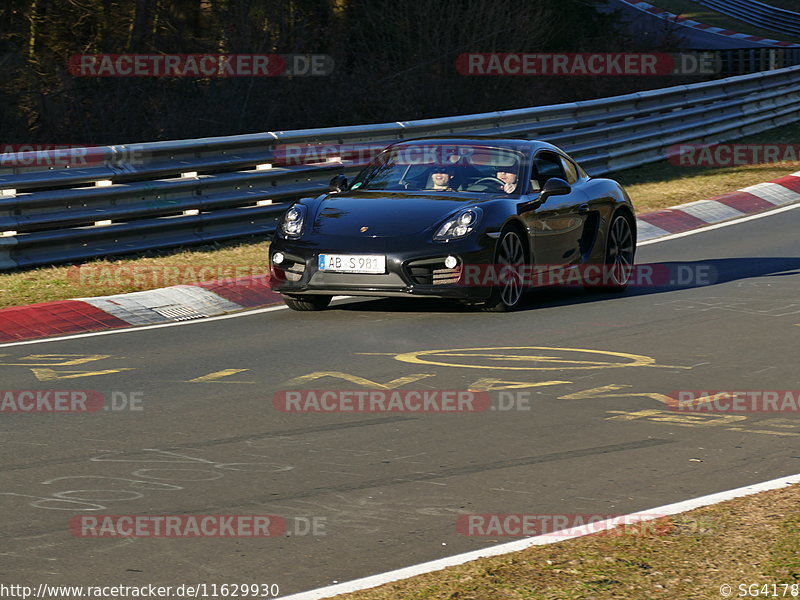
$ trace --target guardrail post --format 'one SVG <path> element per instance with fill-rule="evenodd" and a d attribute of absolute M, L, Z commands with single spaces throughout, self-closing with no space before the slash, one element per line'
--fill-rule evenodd
<path fill-rule="evenodd" d="M 0 270 L 9 270 L 18 267 L 17 262 L 12 257 L 12 251 L 17 244 L 16 237 L 0 237 Z"/>

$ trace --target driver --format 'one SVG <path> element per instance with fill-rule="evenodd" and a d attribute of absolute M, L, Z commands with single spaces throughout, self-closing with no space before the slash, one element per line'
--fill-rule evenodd
<path fill-rule="evenodd" d="M 505 193 L 510 194 L 514 193 L 517 188 L 517 176 L 516 172 L 506 171 L 501 167 L 496 170 L 496 178 L 503 182 L 502 188 Z"/>

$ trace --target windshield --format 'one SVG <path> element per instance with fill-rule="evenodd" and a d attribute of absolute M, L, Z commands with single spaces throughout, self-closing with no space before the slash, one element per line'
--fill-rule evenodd
<path fill-rule="evenodd" d="M 515 194 L 519 193 L 517 181 L 521 179 L 524 154 L 518 151 L 506 148 L 469 145 L 414 144 L 388 149 L 377 156 L 367 168 L 354 181 L 350 189 L 393 191 L 424 190 L 443 192 L 456 192 L 460 191 Z"/>

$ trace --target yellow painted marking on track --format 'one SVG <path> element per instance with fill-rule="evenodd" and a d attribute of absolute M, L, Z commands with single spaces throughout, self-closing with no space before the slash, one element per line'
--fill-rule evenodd
<path fill-rule="evenodd" d="M 631 387 L 631 385 L 613 384 L 594 388 L 592 388 L 558 397 L 564 400 L 597 398 L 608 397 L 620 397 L 626 395 L 620 394 L 604 394 L 604 392 L 609 392 Z"/>
<path fill-rule="evenodd" d="M 675 406 L 675 400 L 669 396 L 655 392 L 628 393 L 616 394 L 604 393 L 631 387 L 631 385 L 626 385 L 613 384 L 589 389 L 558 397 L 561 400 L 575 400 L 605 398 L 651 398 L 667 406 Z"/>
<path fill-rule="evenodd" d="M 657 416 L 663 413 L 663 411 L 656 409 L 648 409 L 634 412 L 620 411 L 606 411 L 609 413 L 619 415 L 612 417 L 607 417 L 606 420 L 621 420 L 626 421 L 649 417 L 653 416 Z"/>
<path fill-rule="evenodd" d="M 747 416 L 734 414 L 717 414 L 677 413 L 673 411 L 666 411 L 655 409 L 648 409 L 643 411 L 630 412 L 614 410 L 606 412 L 617 416 L 606 417 L 606 420 L 613 420 L 630 421 L 642 419 L 652 422 L 656 422 L 685 427 L 704 427 L 737 424 L 744 425 L 743 421 L 749 420 Z M 761 429 L 750 429 L 742 426 L 732 427 L 724 427 L 727 431 L 782 436 L 800 436 L 800 433 L 781 430 L 762 429 L 765 427 L 770 427 L 788 429 L 800 429 L 800 420 L 774 418 L 764 420 L 752 425 Z"/>
<path fill-rule="evenodd" d="M 184 382 L 207 383 L 211 382 L 216 383 L 254 384 L 259 382 L 253 381 L 227 380 L 221 381 L 224 378 L 242 372 L 248 371 L 251 369 L 226 369 L 210 373 Z"/>
<path fill-rule="evenodd" d="M 759 426 L 767 426 L 781 428 L 797 429 L 800 428 L 800 420 L 791 419 L 785 418 L 773 418 L 771 419 L 766 419 L 759 422 Z"/>
<path fill-rule="evenodd" d="M 17 359 L 17 362 L 4 363 L 0 363 L 0 366 L 48 367 L 59 366 L 73 366 L 109 358 L 113 355 L 58 354 L 33 354 Z"/>
<path fill-rule="evenodd" d="M 800 420 L 784 418 L 773 418 L 760 421 L 753 426 L 763 428 L 765 427 L 778 429 L 777 430 L 765 429 L 730 428 L 728 429 L 750 433 L 754 433 L 783 436 L 781 435 L 800 436 L 800 433 L 785 431 L 781 431 L 781 429 L 800 429 Z"/>
<path fill-rule="evenodd" d="M 469 386 L 467 390 L 480 392 L 500 390 L 526 388 L 538 387 L 573 383 L 569 381 L 559 381 L 531 382 L 509 381 L 492 378 L 483 378 L 478 380 Z"/>
<path fill-rule="evenodd" d="M 469 357 L 486 358 L 493 361 L 500 361 L 504 360 L 522 362 L 532 361 L 537 362 L 558 363 L 605 366 L 610 364 L 604 361 L 589 361 L 567 360 L 554 356 L 532 355 L 503 355 L 481 354 L 457 353 L 440 353 L 436 356 L 455 357 Z"/>
<path fill-rule="evenodd" d="M 748 429 L 736 427 L 731 428 L 726 428 L 731 431 L 736 431 L 748 433 L 752 433 L 773 435 L 784 436 L 800 436 L 800 433 L 795 433 L 783 431 L 775 431 L 755 429 Z"/>
<path fill-rule="evenodd" d="M 606 420 L 622 420 L 627 421 L 639 419 L 687 427 L 724 425 L 747 420 L 747 416 L 735 415 L 705 414 L 701 415 L 693 414 L 682 414 L 653 409 L 635 412 L 617 411 L 606 411 L 619 416 L 607 417 Z"/>
<path fill-rule="evenodd" d="M 71 379 L 104 375 L 116 373 L 128 370 L 135 370 L 132 368 L 123 368 L 95 371 L 58 371 L 48 368 L 31 368 L 31 370 L 38 380 L 43 381 L 49 381 L 65 379 Z"/>
<path fill-rule="evenodd" d="M 416 364 L 479 369 L 496 369 L 529 371 L 548 370 L 586 370 L 603 368 L 642 367 L 660 367 L 690 369 L 689 367 L 657 365 L 653 357 L 617 352 L 585 349 L 523 346 L 521 347 L 496 347 L 426 350 L 403 353 L 394 355 L 395 360 Z M 439 360 L 439 358 L 457 357 L 476 357 L 492 364 L 464 364 Z M 568 354 L 586 354 L 599 355 L 608 359 L 594 361 L 583 358 L 570 359 Z M 513 363 L 530 362 L 531 366 L 515 366 L 496 364 L 505 360 Z M 537 353 L 527 354 L 519 352 L 525 350 L 544 351 L 545 354 Z M 537 364 L 549 366 L 533 366 Z M 499 352 L 506 350 L 510 353 Z"/>
<path fill-rule="evenodd" d="M 342 372 L 326 371 L 320 371 L 293 378 L 285 382 L 283 386 L 290 386 L 299 385 L 307 382 L 326 377 L 338 378 L 364 387 L 376 389 L 394 389 L 406 384 L 418 381 L 422 379 L 435 376 L 435 374 L 426 373 L 414 374 L 398 378 L 383 384 L 358 376 Z"/>

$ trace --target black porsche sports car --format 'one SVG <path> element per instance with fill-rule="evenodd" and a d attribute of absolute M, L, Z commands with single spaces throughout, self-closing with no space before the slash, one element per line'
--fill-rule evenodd
<path fill-rule="evenodd" d="M 520 305 L 524 288 L 543 282 L 542 273 L 569 272 L 590 266 L 604 270 L 598 288 L 623 290 L 628 283 L 636 246 L 634 207 L 622 186 L 611 179 L 592 178 L 561 149 L 542 141 L 467 137 L 418 139 L 393 144 L 380 153 L 350 184 L 344 175 L 333 177 L 329 193 L 292 203 L 281 220 L 270 248 L 270 286 L 282 294 L 288 306 L 296 310 L 321 310 L 328 305 L 333 295 L 424 297 L 453 299 L 494 311 L 513 310 Z M 526 276 L 526 267 L 535 267 L 536 279 Z"/>

